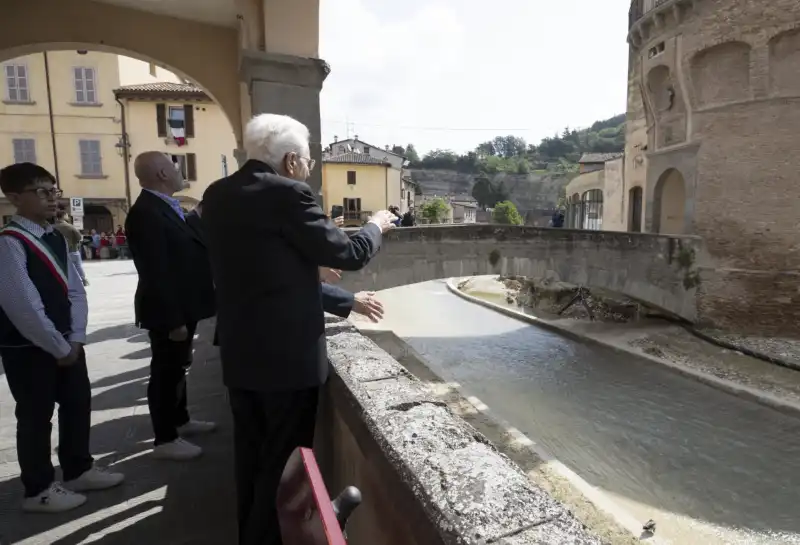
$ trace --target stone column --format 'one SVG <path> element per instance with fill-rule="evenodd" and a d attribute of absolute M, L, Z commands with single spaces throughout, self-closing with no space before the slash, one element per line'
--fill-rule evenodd
<path fill-rule="evenodd" d="M 248 85 L 251 102 L 252 114 L 269 113 L 288 115 L 305 124 L 311 133 L 310 150 L 316 165 L 308 182 L 315 194 L 319 195 L 322 186 L 321 171 L 321 129 L 319 96 L 324 80 L 330 71 L 329 65 L 322 60 L 256 51 L 242 51 L 240 70 L 241 79 Z"/>

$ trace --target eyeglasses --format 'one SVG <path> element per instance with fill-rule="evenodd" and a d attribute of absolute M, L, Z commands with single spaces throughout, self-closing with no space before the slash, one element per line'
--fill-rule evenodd
<path fill-rule="evenodd" d="M 51 197 L 55 198 L 59 198 L 63 196 L 63 190 L 56 188 L 51 188 L 49 189 L 41 187 L 31 188 L 23 190 L 22 193 L 30 192 L 35 194 L 41 199 L 46 199 Z"/>
<path fill-rule="evenodd" d="M 308 158 L 301 156 L 297 156 L 299 157 L 305 160 L 306 160 L 309 172 L 310 173 L 314 168 L 316 163 L 314 159 Z"/>

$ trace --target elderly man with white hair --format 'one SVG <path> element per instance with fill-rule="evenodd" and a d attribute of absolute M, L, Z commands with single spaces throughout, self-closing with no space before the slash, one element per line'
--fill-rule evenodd
<path fill-rule="evenodd" d="M 378 212 L 361 231 L 351 236 L 340 229 L 321 210 L 310 187 L 305 182 L 315 165 L 310 156 L 308 128 L 291 117 L 265 114 L 253 118 L 245 128 L 244 145 L 248 160 L 237 172 L 212 184 L 204 193 L 203 223 L 217 291 L 218 330 L 224 381 L 228 388 L 234 423 L 240 545 L 262 545 L 282 543 L 274 501 L 282 470 L 293 450 L 299 446 L 312 447 L 319 389 L 327 380 L 329 369 L 327 358 L 323 308 L 345 318 L 352 311 L 373 314 L 375 307 L 368 296 L 355 296 L 335 287 L 320 284 L 319 266 L 351 271 L 363 268 L 379 250 L 383 233 L 391 228 L 393 216 L 387 211 Z"/>

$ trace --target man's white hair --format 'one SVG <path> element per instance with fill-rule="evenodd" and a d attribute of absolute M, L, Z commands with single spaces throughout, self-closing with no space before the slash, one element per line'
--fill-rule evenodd
<path fill-rule="evenodd" d="M 243 144 L 248 159 L 258 160 L 266 163 L 274 167 L 279 167 L 286 154 L 293 152 L 307 159 L 310 155 L 309 146 L 310 133 L 307 127 L 292 117 L 272 114 L 262 114 L 254 117 L 249 121 L 245 129 Z"/>

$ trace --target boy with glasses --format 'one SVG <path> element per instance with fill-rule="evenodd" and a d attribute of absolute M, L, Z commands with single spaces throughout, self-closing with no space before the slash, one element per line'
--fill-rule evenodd
<path fill-rule="evenodd" d="M 25 493 L 22 509 L 33 512 L 54 513 L 75 509 L 87 500 L 80 492 L 110 488 L 123 482 L 123 474 L 106 472 L 94 466 L 89 450 L 91 393 L 83 347 L 85 342 L 88 311 L 85 291 L 80 277 L 69 260 L 67 241 L 49 222 L 57 213 L 57 199 L 63 193 L 56 186 L 56 180 L 46 169 L 31 163 L 18 163 L 0 170 L 0 189 L 17 209 L 9 224 L 0 231 L 0 261 L 4 270 L 0 280 L 0 354 L 11 393 L 16 403 L 17 433 L 17 451 Z M 65 483 L 56 482 L 51 459 L 51 421 L 56 402 L 59 406 L 59 440 L 58 455 Z"/>

